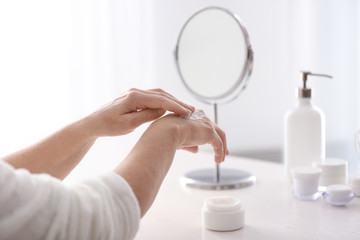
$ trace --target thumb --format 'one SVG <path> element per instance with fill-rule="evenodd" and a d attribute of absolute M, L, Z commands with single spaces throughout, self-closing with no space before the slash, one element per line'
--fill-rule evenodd
<path fill-rule="evenodd" d="M 130 113 L 130 118 L 132 122 L 135 126 L 139 126 L 144 123 L 155 120 L 156 119 L 162 116 L 166 111 L 163 109 L 144 109 L 142 110 Z"/>
<path fill-rule="evenodd" d="M 181 149 L 188 151 L 188 152 L 197 153 L 199 151 L 199 147 L 197 146 L 191 146 L 189 147 L 184 147 Z"/>

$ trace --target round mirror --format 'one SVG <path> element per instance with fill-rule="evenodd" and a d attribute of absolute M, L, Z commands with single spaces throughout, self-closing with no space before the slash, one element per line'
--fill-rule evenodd
<path fill-rule="evenodd" d="M 238 17 L 229 11 L 222 8 L 214 7 L 210 7 L 197 12 L 186 22 L 180 33 L 177 44 L 175 53 L 177 68 L 183 82 L 189 91 L 200 100 L 214 105 L 214 120 L 217 124 L 217 104 L 227 102 L 234 99 L 245 88 L 253 67 L 253 52 L 250 45 L 248 34 L 246 29 Z M 252 185 L 256 179 L 250 172 L 234 169 L 222 169 L 220 173 L 220 166 L 216 165 L 216 171 L 210 168 L 197 170 L 186 173 L 183 177 L 184 182 L 188 186 L 196 188 L 221 190 L 228 189 L 239 188 Z"/>
<path fill-rule="evenodd" d="M 216 7 L 211 7 L 202 10 L 196 13 L 187 21 L 182 29 L 178 39 L 176 51 L 176 61 L 178 70 L 183 81 L 188 90 L 199 99 L 208 103 L 221 103 L 229 101 L 238 96 L 241 90 L 245 88 L 249 76 L 252 70 L 253 54 L 246 29 L 237 16 L 227 10 Z"/>

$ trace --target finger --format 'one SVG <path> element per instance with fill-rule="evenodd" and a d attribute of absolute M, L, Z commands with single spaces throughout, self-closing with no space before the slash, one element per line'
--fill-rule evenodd
<path fill-rule="evenodd" d="M 165 114 L 166 111 L 162 109 L 145 109 L 127 114 L 127 117 L 131 119 L 130 120 L 133 126 L 133 128 L 135 128 L 143 124 L 144 123 L 152 121 L 159 118 L 160 117 Z"/>
<path fill-rule="evenodd" d="M 224 160 L 224 152 L 223 143 L 219 135 L 215 132 L 213 137 L 211 142 L 210 143 L 212 146 L 214 151 L 215 157 L 215 161 L 218 165 L 219 164 Z"/>
<path fill-rule="evenodd" d="M 227 146 L 227 141 L 225 132 L 216 125 L 215 124 L 215 128 L 217 133 L 221 139 L 223 143 L 224 154 L 224 158 L 227 155 L 229 155 L 229 152 Z"/>
<path fill-rule="evenodd" d="M 131 91 L 134 91 L 139 92 L 145 94 L 155 94 L 159 96 L 159 97 L 161 96 L 169 99 L 190 110 L 193 112 L 195 111 L 195 107 L 194 107 L 179 100 L 172 95 L 168 93 L 163 90 L 158 88 L 158 89 L 143 90 L 137 89 L 131 89 Z"/>
<path fill-rule="evenodd" d="M 197 146 L 193 146 L 189 147 L 183 147 L 182 149 L 193 153 L 197 153 L 199 151 L 199 147 Z"/>
<path fill-rule="evenodd" d="M 146 108 L 155 109 L 162 109 L 170 111 L 180 115 L 188 115 L 192 112 L 191 111 L 190 109 L 186 108 L 177 102 L 167 97 L 161 95 L 148 93 L 143 93 L 139 92 L 135 94 L 137 95 L 130 94 L 132 95 L 129 94 L 129 103 L 131 107 L 131 111 L 133 111 L 139 109 L 148 109 Z"/>
<path fill-rule="evenodd" d="M 193 112 L 195 111 L 195 107 L 191 105 L 185 103 L 181 101 L 169 93 L 159 88 L 157 89 L 151 89 L 148 91 L 157 92 L 161 94 L 163 94 L 177 102 L 183 106 L 184 106 L 189 109 Z"/>

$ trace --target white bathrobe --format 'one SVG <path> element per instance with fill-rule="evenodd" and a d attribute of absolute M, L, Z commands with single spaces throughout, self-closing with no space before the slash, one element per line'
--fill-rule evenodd
<path fill-rule="evenodd" d="M 139 227 L 140 211 L 137 200 L 132 190 L 125 180 L 117 174 L 110 172 L 96 178 L 92 178 L 82 183 L 73 186 L 65 185 L 61 181 L 46 174 L 32 174 L 23 169 L 16 170 L 0 159 L 0 240 L 11 239 L 11 240 L 24 239 L 28 240 L 51 239 L 81 240 L 100 239 L 133 239 Z"/>

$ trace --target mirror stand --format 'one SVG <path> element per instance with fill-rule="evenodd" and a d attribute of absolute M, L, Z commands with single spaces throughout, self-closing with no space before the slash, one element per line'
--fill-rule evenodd
<path fill-rule="evenodd" d="M 220 172 L 220 165 L 216 164 L 215 170 L 211 168 L 201 169 L 188 172 L 182 177 L 182 181 L 186 186 L 200 189 L 215 190 L 224 190 L 241 188 L 253 185 L 256 181 L 256 177 L 249 172 L 237 169 L 232 169 L 222 168 Z M 218 123 L 217 103 L 214 103 L 214 121 L 217 125 Z"/>
<path fill-rule="evenodd" d="M 251 47 L 248 33 L 240 18 L 230 11 L 220 7 L 209 7 L 201 10 L 192 15 L 186 22 L 181 30 L 176 47 L 175 54 L 176 65 L 183 83 L 192 94 L 203 102 L 213 104 L 214 108 L 214 122 L 218 124 L 217 104 L 229 102 L 237 97 L 246 86 L 253 67 L 253 52 Z M 248 172 L 236 169 L 228 169 L 224 168 L 220 169 L 220 165 L 216 165 L 216 168 L 201 169 L 189 172 L 182 176 L 182 181 L 187 186 L 201 189 L 220 190 L 240 188 L 252 185 L 256 182 L 256 177 Z"/>

